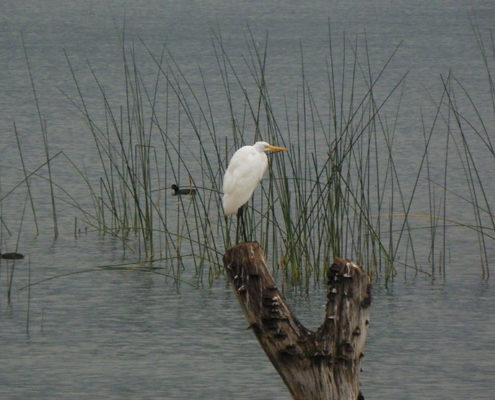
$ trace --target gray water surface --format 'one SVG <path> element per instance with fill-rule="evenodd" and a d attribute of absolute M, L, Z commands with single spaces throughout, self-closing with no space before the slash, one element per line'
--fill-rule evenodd
<path fill-rule="evenodd" d="M 61 278 L 32 287 L 29 330 L 26 334 L 27 303 L 25 291 L 18 293 L 10 306 L 2 300 L 1 309 L 2 368 L 0 372 L 0 395 L 7 399 L 73 398 L 210 399 L 290 399 L 286 389 L 247 326 L 234 294 L 221 277 L 211 288 L 193 289 L 185 283 L 178 294 L 173 284 L 158 275 L 137 269 L 123 272 L 94 272 Z M 375 284 L 370 330 L 362 366 L 362 389 L 366 399 L 429 399 L 433 398 L 466 399 L 493 399 L 495 317 L 491 309 L 495 291 L 491 285 L 474 281 L 459 283 L 432 284 L 421 279 L 406 283 L 395 282 L 391 291 Z M 296 314 L 307 327 L 314 329 L 320 324 L 324 312 L 325 288 L 315 288 L 309 297 L 287 292 L 288 299 Z M 18 275 L 26 275 L 26 268 L 19 266 Z"/>

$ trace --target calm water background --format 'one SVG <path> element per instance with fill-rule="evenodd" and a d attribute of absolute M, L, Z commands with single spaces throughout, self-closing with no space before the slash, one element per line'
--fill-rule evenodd
<path fill-rule="evenodd" d="M 367 38 L 372 64 L 381 65 L 401 41 L 401 48 L 386 73 L 388 88 L 409 70 L 399 128 L 405 165 L 418 163 L 414 152 L 421 137 L 420 112 L 431 114 L 428 94 L 437 95 L 441 87 L 440 74 L 447 75 L 450 70 L 487 105 L 481 112 L 490 111 L 486 80 L 470 23 L 476 24 L 484 34 L 494 26 L 495 8 L 494 1 L 377 1 L 260 2 L 190 1 L 173 2 L 97 1 L 3 1 L 0 6 L 0 190 L 4 194 L 20 179 L 19 164 L 12 124 L 15 120 L 29 169 L 37 166 L 43 158 L 40 129 L 24 57 L 21 34 L 31 63 L 40 105 L 49 130 L 52 154 L 62 149 L 91 175 L 96 158 L 87 126 L 60 91 L 75 93 L 63 51 L 67 51 L 88 100 L 99 98 L 86 64 L 90 63 L 112 97 L 121 98 L 122 62 L 119 41 L 125 21 L 127 39 L 159 51 L 164 41 L 193 83 L 199 81 L 198 66 L 215 82 L 216 61 L 211 46 L 211 30 L 221 30 L 229 56 L 239 61 L 246 52 L 247 24 L 261 42 L 269 32 L 269 75 L 272 100 L 291 96 L 300 77 L 300 45 L 304 50 L 307 79 L 317 88 L 325 75 L 325 57 L 328 47 L 328 20 L 338 43 L 343 34 Z M 138 268 L 124 271 L 90 272 L 55 279 L 21 290 L 28 282 L 123 261 L 120 244 L 92 233 L 72 238 L 73 215 L 60 212 L 61 238 L 51 241 L 51 226 L 46 184 L 37 191 L 41 236 L 35 237 L 31 218 L 26 216 L 20 245 L 27 258 L 16 265 L 12 301 L 7 302 L 7 262 L 0 264 L 0 397 L 7 399 L 73 398 L 210 399 L 289 399 L 288 393 L 247 327 L 232 291 L 220 276 L 210 288 L 196 289 L 184 282 L 179 290 L 163 276 Z M 362 386 L 366 399 L 495 399 L 495 314 L 493 310 L 495 290 L 491 281 L 482 281 L 471 243 L 460 236 L 453 246 L 446 279 L 438 281 L 401 272 L 389 290 L 376 284 L 371 327 L 363 365 Z M 313 288 L 307 296 L 290 290 L 286 294 L 300 319 L 312 329 L 318 326 L 323 315 L 325 288 Z M 1 216 L 11 226 L 19 226 L 25 192 L 2 203 Z M 83 197 L 72 176 L 58 171 L 57 183 Z M 212 104 L 222 107 L 222 90 L 218 81 L 218 93 L 213 92 Z M 16 237 L 3 234 L 2 249 L 15 245 Z M 143 56 L 142 70 L 154 70 L 151 61 Z M 228 121 L 218 121 L 229 135 Z M 195 281 L 186 273 L 184 281 Z"/>

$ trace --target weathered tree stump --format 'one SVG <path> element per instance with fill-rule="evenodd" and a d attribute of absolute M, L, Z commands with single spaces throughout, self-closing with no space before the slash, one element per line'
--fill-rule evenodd
<path fill-rule="evenodd" d="M 284 381 L 295 400 L 350 400 L 363 399 L 359 389 L 360 363 L 363 353 L 369 322 L 369 306 L 371 302 L 371 287 L 368 277 L 360 267 L 348 260 L 337 259 L 328 271 L 328 292 L 325 319 L 316 332 L 307 329 L 296 319 L 276 285 L 274 280 L 268 271 L 262 250 L 257 243 L 243 243 L 228 250 L 223 259 L 226 271 L 249 324 L 266 354 Z"/>

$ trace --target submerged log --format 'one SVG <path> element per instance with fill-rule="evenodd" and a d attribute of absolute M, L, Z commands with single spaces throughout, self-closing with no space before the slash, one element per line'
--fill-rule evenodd
<path fill-rule="evenodd" d="M 296 319 L 276 285 L 274 280 L 267 268 L 263 252 L 257 243 L 243 243 L 228 250 L 223 259 L 227 274 L 247 319 L 261 346 L 287 386 L 294 400 L 349 400 L 364 399 L 359 390 L 360 362 L 362 357 L 369 323 L 369 308 L 371 301 L 371 286 L 368 277 L 360 267 L 348 260 L 336 259 L 327 274 L 328 290 L 325 319 L 316 332 L 307 329 Z"/>

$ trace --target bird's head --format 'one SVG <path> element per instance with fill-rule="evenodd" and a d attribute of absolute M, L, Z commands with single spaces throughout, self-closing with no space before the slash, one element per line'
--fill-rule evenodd
<path fill-rule="evenodd" d="M 269 152 L 267 151 L 276 152 L 286 151 L 289 149 L 282 147 L 273 146 L 266 142 L 260 141 L 255 143 L 253 147 L 258 151 L 261 152 Z"/>

